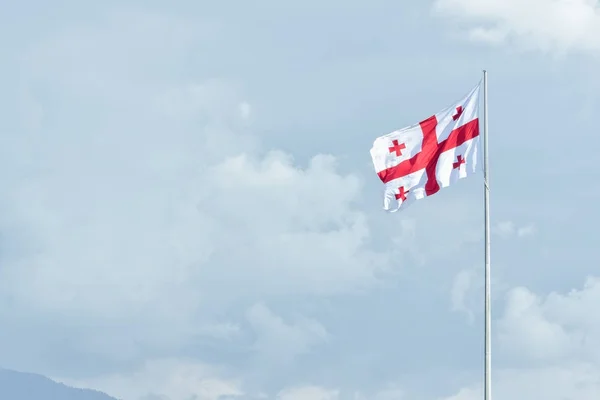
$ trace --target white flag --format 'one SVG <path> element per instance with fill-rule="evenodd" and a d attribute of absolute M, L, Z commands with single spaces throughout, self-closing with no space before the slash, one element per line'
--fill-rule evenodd
<path fill-rule="evenodd" d="M 395 211 L 405 208 L 414 201 L 435 194 L 442 188 L 450 185 L 459 179 L 467 177 L 475 172 L 479 139 L 479 120 L 478 116 L 480 83 L 468 95 L 451 106 L 419 123 L 390 133 L 376 139 L 370 152 L 376 172 L 385 185 L 384 210 Z"/>

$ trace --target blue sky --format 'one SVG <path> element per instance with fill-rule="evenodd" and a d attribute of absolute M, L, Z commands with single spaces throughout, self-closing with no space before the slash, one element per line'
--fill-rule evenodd
<path fill-rule="evenodd" d="M 598 70 L 600 47 L 600 13 L 594 1 L 518 0 L 358 1 L 251 2 L 24 2 L 4 6 L 0 18 L 0 40 L 5 56 L 0 67 L 0 183 L 0 366 L 44 374 L 76 386 L 96 388 L 127 400 L 213 400 L 222 399 L 335 400 L 358 399 L 479 400 L 483 358 L 483 234 L 481 177 L 469 178 L 394 215 L 381 210 L 381 185 L 373 170 L 368 152 L 375 137 L 426 118 L 466 94 L 480 80 L 483 67 L 489 71 L 493 297 L 494 399 L 596 399 L 600 393 L 600 318 L 595 308 L 600 296 L 597 247 L 597 128 L 595 112 L 600 105 Z"/>

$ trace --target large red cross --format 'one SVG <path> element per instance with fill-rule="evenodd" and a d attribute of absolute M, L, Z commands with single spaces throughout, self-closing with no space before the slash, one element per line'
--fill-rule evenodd
<path fill-rule="evenodd" d="M 391 153 L 395 152 L 397 157 L 399 157 L 401 154 L 401 150 L 405 149 L 406 147 L 404 143 L 399 144 L 398 140 L 393 140 L 392 142 L 393 146 L 391 147 L 389 147 L 389 152 Z"/>
<path fill-rule="evenodd" d="M 457 147 L 479 135 L 479 123 L 477 118 L 453 130 L 446 139 L 438 143 L 436 133 L 436 127 L 438 122 L 435 115 L 419 123 L 423 133 L 422 150 L 411 158 L 403 161 L 397 165 L 381 171 L 377 174 L 384 183 L 389 182 L 420 170 L 425 169 L 427 176 L 427 181 L 425 187 L 425 191 L 427 196 L 435 194 L 440 188 L 436 178 L 436 167 L 441 153 Z M 457 111 L 462 114 L 462 107 L 458 107 Z"/>

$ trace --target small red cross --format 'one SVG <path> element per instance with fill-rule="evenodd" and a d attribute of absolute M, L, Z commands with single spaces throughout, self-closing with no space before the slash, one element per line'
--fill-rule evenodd
<path fill-rule="evenodd" d="M 461 155 L 458 155 L 457 158 L 457 162 L 454 162 L 453 165 L 453 169 L 461 168 L 459 167 L 463 164 L 465 164 L 465 159 L 463 159 Z"/>
<path fill-rule="evenodd" d="M 405 191 L 404 186 L 402 186 L 398 188 L 399 193 L 395 194 L 396 201 L 400 199 L 402 202 L 406 200 L 407 196 L 405 195 L 410 191 Z"/>
<path fill-rule="evenodd" d="M 398 157 L 402 154 L 401 151 L 402 150 L 406 148 L 405 144 L 399 144 L 397 139 L 392 141 L 393 146 L 388 148 L 390 153 L 396 152 L 396 156 Z"/>
<path fill-rule="evenodd" d="M 463 112 L 463 108 L 462 106 L 458 106 L 456 109 L 456 114 L 452 116 L 453 120 L 456 121 L 460 116 Z"/>

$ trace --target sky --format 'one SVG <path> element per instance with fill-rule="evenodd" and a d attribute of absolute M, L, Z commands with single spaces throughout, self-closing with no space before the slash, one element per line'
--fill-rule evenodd
<path fill-rule="evenodd" d="M 482 398 L 483 358 L 483 186 L 480 173 L 392 215 L 382 210 L 382 185 L 374 172 L 369 151 L 376 137 L 427 118 L 467 94 L 488 69 L 491 219 L 493 399 L 593 400 L 600 397 L 600 257 L 597 251 L 599 180 L 596 149 L 600 146 L 595 112 L 600 108 L 600 5 L 592 0 L 280 1 L 40 1 L 27 0 L 0 4 L 0 88 L 0 367 L 40 373 L 70 385 L 98 389 L 125 400 L 473 400 Z"/>

